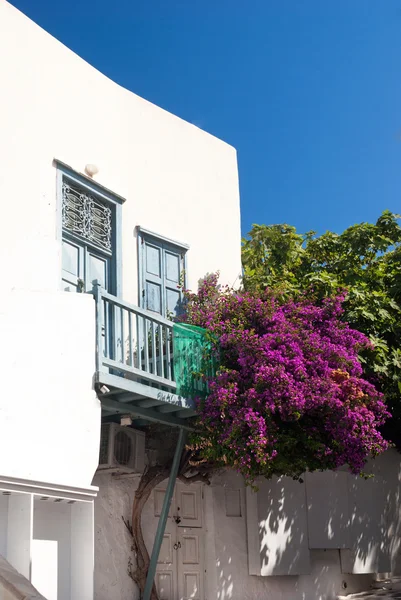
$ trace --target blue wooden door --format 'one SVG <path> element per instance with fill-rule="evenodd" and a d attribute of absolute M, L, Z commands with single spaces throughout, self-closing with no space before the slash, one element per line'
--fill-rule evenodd
<path fill-rule="evenodd" d="M 62 279 L 64 291 L 81 292 L 90 292 L 93 287 L 93 281 L 98 280 L 103 288 L 112 293 L 111 263 L 112 257 L 72 238 L 65 236 L 62 242 Z"/>

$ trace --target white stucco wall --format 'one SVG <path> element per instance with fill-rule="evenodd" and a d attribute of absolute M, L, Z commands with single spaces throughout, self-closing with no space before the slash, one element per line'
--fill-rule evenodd
<path fill-rule="evenodd" d="M 99 487 L 99 492 L 95 502 L 95 555 L 94 600 L 138 600 L 139 595 L 137 587 L 128 574 L 128 565 L 132 555 L 131 549 L 132 539 L 125 526 L 122 518 L 131 521 L 132 505 L 139 478 L 125 478 L 116 480 L 110 474 L 98 473 L 94 480 L 94 484 Z"/>
<path fill-rule="evenodd" d="M 273 511 L 269 520 L 272 530 L 269 542 L 273 539 L 274 547 L 275 567 L 280 576 L 249 576 L 248 562 L 247 525 L 245 499 L 241 517 L 227 517 L 224 501 L 225 489 L 244 489 L 243 479 L 234 473 L 228 473 L 213 480 L 214 518 L 216 526 L 215 544 L 217 579 L 217 594 L 212 598 L 218 600 L 261 600 L 265 598 L 280 600 L 335 600 L 337 594 L 343 592 L 343 581 L 347 586 L 347 592 L 359 591 L 368 588 L 372 576 L 362 576 L 346 575 L 341 572 L 340 555 L 339 550 L 316 549 L 308 551 L 309 568 L 305 569 L 305 560 L 299 565 L 298 555 L 303 548 L 302 532 L 307 533 L 304 522 L 296 504 L 291 500 L 294 481 L 290 481 L 287 498 L 285 492 L 279 502 L 277 492 L 272 499 L 271 504 Z M 305 574 L 297 576 L 286 576 L 284 571 L 291 572 L 293 560 L 297 567 L 301 566 Z M 265 574 L 269 574 L 266 567 Z"/>
<path fill-rule="evenodd" d="M 52 503 L 45 501 L 35 501 L 34 506 L 32 551 L 32 584 L 47 596 L 47 600 L 71 600 L 71 592 L 71 505 L 66 504 Z"/>
<path fill-rule="evenodd" d="M 81 174 L 87 162 L 96 164 L 99 170 L 96 181 L 127 199 L 123 207 L 123 294 L 126 300 L 137 303 L 137 271 L 136 224 L 189 245 L 188 262 L 189 287 L 195 288 L 198 278 L 219 268 L 224 283 L 234 284 L 240 272 L 240 233 L 238 179 L 235 149 L 116 85 L 55 40 L 9 4 L 0 0 L 0 53 L 13 59 L 0 61 L 0 82 L 6 93 L 0 94 L 0 194 L 3 222 L 0 249 L 4 258 L 0 283 L 0 357 L 3 375 L 0 398 L 0 456 L 8 458 L 2 462 L 1 475 L 81 487 L 89 486 L 97 464 L 100 420 L 100 407 L 91 386 L 94 366 L 94 312 L 91 297 L 60 293 L 60 246 L 54 159 L 59 159 Z M 297 576 L 249 576 L 245 505 L 239 517 L 226 516 L 225 489 L 238 490 L 244 504 L 245 494 L 242 480 L 231 473 L 216 479 L 205 495 L 208 600 L 239 600 L 271 597 L 278 600 L 332 600 L 346 581 L 348 593 L 366 587 L 372 575 L 342 574 L 339 548 L 318 548 L 320 538 L 317 534 L 310 550 L 310 573 Z M 96 503 L 96 543 L 95 596 L 97 600 L 134 600 L 136 587 L 127 574 L 131 540 L 120 517 L 130 518 L 135 479 L 112 480 L 108 474 L 95 478 L 101 490 Z M 400 572 L 398 545 L 399 534 L 400 458 L 393 453 L 382 459 L 378 468 L 384 492 L 382 501 L 369 506 L 369 517 L 352 521 L 352 546 L 342 558 L 356 572 L 360 567 L 360 556 L 375 547 L 378 530 L 393 538 L 390 550 L 393 571 Z M 356 505 L 363 497 L 357 483 L 347 501 Z M 287 546 L 295 540 L 285 531 Z M 154 520 L 148 523 L 148 533 L 154 530 Z"/>
<path fill-rule="evenodd" d="M 340 594 L 357 592 L 368 588 L 374 576 L 373 570 L 367 574 L 369 561 L 375 561 L 385 549 L 389 548 L 393 573 L 399 574 L 400 502 L 400 474 L 401 458 L 396 452 L 391 451 L 376 461 L 372 467 L 384 492 L 385 502 L 370 503 L 370 481 L 350 478 L 350 484 L 345 499 L 353 549 L 367 564 L 365 574 L 347 573 L 347 564 L 340 548 L 333 548 L 334 543 L 341 547 L 343 536 L 342 516 L 345 504 L 340 494 L 332 509 L 333 521 L 327 519 L 327 506 L 322 504 L 320 512 L 314 506 L 309 522 L 300 514 L 297 500 L 298 492 L 293 490 L 294 482 L 282 483 L 283 496 L 280 501 L 278 491 L 271 497 L 269 525 L 272 529 L 269 540 L 277 551 L 275 566 L 281 575 L 270 575 L 265 569 L 265 576 L 249 575 L 248 558 L 248 530 L 250 525 L 246 513 L 246 492 L 242 478 L 230 471 L 215 477 L 211 486 L 205 488 L 204 500 L 205 550 L 206 561 L 205 587 L 207 600 L 261 600 L 269 597 L 275 600 L 334 600 Z M 137 598 L 135 586 L 127 574 L 131 541 L 121 518 L 130 519 L 137 478 L 113 479 L 110 474 L 96 475 L 95 482 L 99 487 L 99 495 L 95 502 L 96 549 L 95 554 L 95 600 L 131 600 Z M 304 571 L 304 575 L 285 576 L 285 569 L 291 570 L 293 561 L 303 547 L 303 534 L 314 545 L 316 538 L 315 527 L 320 527 L 322 539 L 331 540 L 331 547 L 307 548 L 308 562 L 305 570 L 305 560 L 297 563 Z M 229 493 L 239 491 L 241 516 L 227 516 L 227 498 L 236 497 Z M 156 520 L 152 518 L 152 499 L 142 520 L 146 537 L 155 530 Z M 354 485 L 362 486 L 360 493 L 366 495 L 366 505 L 355 503 Z M 260 501 L 261 508 L 266 507 L 266 498 L 263 491 Z M 385 514 L 385 527 L 377 531 Z M 311 499 L 304 508 L 313 508 Z M 296 483 L 302 493 L 303 484 Z M 325 483 L 329 494 L 331 487 Z M 337 479 L 331 474 L 334 484 Z"/>
<path fill-rule="evenodd" d="M 220 269 L 223 283 L 234 283 L 240 272 L 240 216 L 236 152 L 232 147 L 120 87 L 93 68 L 6 2 L 0 0 L 0 53 L 11 58 L 0 62 L 0 79 L 3 92 L 0 98 L 0 158 L 1 162 L 0 191 L 3 219 L 7 214 L 7 227 L 3 227 L 0 248 L 7 252 L 9 268 L 0 285 L 57 289 L 60 277 L 59 245 L 57 240 L 56 181 L 53 159 L 59 159 L 82 174 L 87 163 L 95 163 L 100 170 L 95 180 L 126 199 L 123 209 L 123 238 L 124 298 L 137 304 L 137 255 L 134 227 L 138 225 L 170 238 L 189 243 L 188 264 L 189 283 L 192 288 L 205 273 Z"/>
<path fill-rule="evenodd" d="M 94 560 L 93 542 L 94 534 L 93 501 L 95 490 L 78 491 L 72 488 L 44 487 L 35 486 L 32 482 L 25 483 L 2 479 L 0 483 L 0 558 L 4 557 L 20 575 L 25 577 L 49 600 L 93 600 L 93 582 Z M 3 599 L 0 588 L 0 598 Z"/>
<path fill-rule="evenodd" d="M 98 453 L 100 430 L 100 403 L 92 388 L 92 377 L 95 370 L 94 339 L 95 334 L 94 301 L 90 295 L 43 291 L 14 290 L 1 295 L 0 312 L 0 361 L 2 372 L 0 396 L 0 454 L 3 458 L 0 467 L 0 475 L 4 476 L 85 488 L 90 486 L 98 463 Z"/>
<path fill-rule="evenodd" d="M 0 336 L 3 379 L 0 400 L 0 451 L 8 457 L 1 474 L 78 486 L 90 484 L 97 462 L 100 417 L 99 406 L 92 390 L 94 368 L 94 313 L 91 299 L 56 292 L 61 289 L 61 217 L 56 198 L 56 158 L 82 174 L 87 163 L 95 163 L 99 169 L 96 181 L 126 199 L 122 209 L 123 293 L 125 300 L 138 304 L 137 241 L 134 228 L 139 225 L 169 238 L 189 244 L 188 261 L 189 286 L 194 287 L 205 273 L 220 269 L 223 283 L 235 283 L 240 271 L 240 226 L 238 181 L 236 153 L 232 147 L 120 87 L 93 68 L 6 2 L 0 0 L 0 54 L 9 58 L 0 62 L 0 81 L 3 92 L 0 96 L 0 202 L 3 221 L 0 251 L 3 257 L 0 284 Z"/>

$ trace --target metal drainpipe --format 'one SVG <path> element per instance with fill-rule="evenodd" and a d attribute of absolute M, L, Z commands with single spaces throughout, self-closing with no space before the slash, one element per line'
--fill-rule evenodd
<path fill-rule="evenodd" d="M 184 447 L 187 435 L 186 431 L 180 428 L 179 435 L 175 451 L 169 479 L 157 528 L 146 580 L 143 597 L 143 600 L 150 600 L 159 554 L 163 539 L 172 498 L 179 467 L 182 451 Z"/>

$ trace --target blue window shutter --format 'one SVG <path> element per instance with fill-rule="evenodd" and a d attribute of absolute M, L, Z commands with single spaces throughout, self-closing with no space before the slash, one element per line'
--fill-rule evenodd
<path fill-rule="evenodd" d="M 142 269 L 141 294 L 141 303 L 144 308 L 162 314 L 163 316 L 178 315 L 180 311 L 182 294 L 178 287 L 180 283 L 181 274 L 184 267 L 184 251 L 176 246 L 156 237 L 149 237 L 142 234 L 140 241 L 140 258 Z"/>
<path fill-rule="evenodd" d="M 178 287 L 180 283 L 180 277 L 183 267 L 183 258 L 180 252 L 172 250 L 174 249 L 163 247 L 164 269 L 164 285 L 165 307 L 165 316 L 171 315 L 176 316 L 180 313 L 181 299 L 181 291 Z"/>
<path fill-rule="evenodd" d="M 144 276 L 143 294 L 144 302 L 144 307 L 149 310 L 162 314 L 163 310 L 163 280 L 162 261 L 163 257 L 162 248 L 144 239 L 143 248 Z"/>

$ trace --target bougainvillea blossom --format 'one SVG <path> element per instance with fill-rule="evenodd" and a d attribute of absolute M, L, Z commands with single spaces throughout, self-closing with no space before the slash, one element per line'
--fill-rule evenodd
<path fill-rule="evenodd" d="M 209 382 L 209 395 L 199 402 L 198 429 L 193 441 L 209 462 L 235 467 L 249 482 L 260 476 L 287 475 L 298 477 L 307 470 L 332 469 L 345 465 L 354 473 L 360 473 L 369 457 L 375 456 L 388 448 L 378 429 L 389 416 L 382 397 L 373 384 L 365 379 L 358 355 L 359 350 L 371 344 L 367 338 L 341 321 L 343 296 L 325 299 L 319 306 L 306 301 L 280 303 L 267 294 L 262 298 L 228 289 L 219 289 L 217 274 L 206 277 L 197 294 L 185 293 L 187 306 L 185 321 L 207 329 L 221 368 Z"/>

